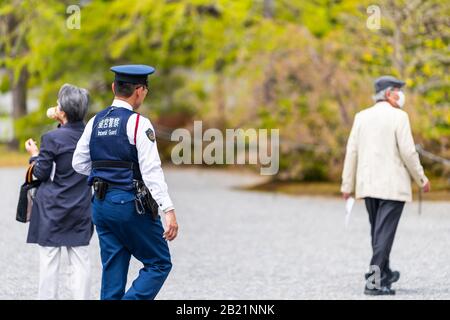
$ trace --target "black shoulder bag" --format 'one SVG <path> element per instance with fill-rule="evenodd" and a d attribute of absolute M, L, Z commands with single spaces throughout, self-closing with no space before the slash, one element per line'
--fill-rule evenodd
<path fill-rule="evenodd" d="M 36 180 L 33 181 L 33 177 L 32 175 L 34 164 L 31 164 L 27 170 L 25 181 L 25 183 L 21 185 L 20 191 L 19 198 L 16 215 L 16 220 L 20 222 L 25 223 L 30 221 L 33 203 L 37 189 L 42 181 Z"/>

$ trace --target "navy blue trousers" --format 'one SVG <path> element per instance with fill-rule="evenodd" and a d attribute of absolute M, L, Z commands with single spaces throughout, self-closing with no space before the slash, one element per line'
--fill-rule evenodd
<path fill-rule="evenodd" d="M 115 189 L 111 189 L 107 192 L 104 200 L 93 199 L 92 207 L 93 219 L 99 239 L 101 253 L 102 267 L 101 300 L 116 300 L 120 299 L 133 300 L 145 300 L 154 299 L 165 281 L 172 267 L 169 249 L 166 241 L 163 237 L 163 229 L 160 217 L 154 220 L 150 213 L 141 215 L 136 212 L 133 192 Z M 133 282 L 130 288 L 125 293 L 129 263 L 132 255 L 143 264 L 138 276 Z"/>

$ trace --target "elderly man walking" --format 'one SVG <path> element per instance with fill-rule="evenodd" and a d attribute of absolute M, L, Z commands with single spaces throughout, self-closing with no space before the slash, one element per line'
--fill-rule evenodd
<path fill-rule="evenodd" d="M 370 263 L 369 273 L 366 273 L 366 284 L 364 293 L 368 295 L 392 295 L 396 292 L 391 288 L 391 284 L 399 280 L 400 272 L 390 270 L 389 258 L 397 227 L 405 202 L 412 200 L 411 183 L 410 175 L 425 193 L 430 190 L 430 184 L 420 163 L 411 132 L 409 119 L 407 113 L 402 110 L 405 100 L 405 96 L 401 89 L 405 83 L 391 76 L 382 76 L 375 81 L 375 105 L 356 114 L 350 136 L 348 140 L 344 165 L 341 190 L 344 199 L 348 199 L 355 189 L 355 198 L 364 198 L 370 221 L 373 254 Z"/>

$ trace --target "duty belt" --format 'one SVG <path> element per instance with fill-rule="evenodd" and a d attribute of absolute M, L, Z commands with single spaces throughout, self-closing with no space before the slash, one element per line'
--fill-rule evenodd
<path fill-rule="evenodd" d="M 135 197 L 135 207 L 138 214 L 143 214 L 150 210 L 154 219 L 156 219 L 158 215 L 158 206 L 144 182 L 140 180 L 133 179 L 133 188 L 136 194 Z M 96 169 L 101 168 L 124 168 L 132 170 L 135 176 L 140 176 L 139 166 L 132 162 L 122 161 L 101 160 L 101 161 L 92 161 L 92 168 Z M 104 199 L 106 192 L 109 187 L 120 186 L 119 184 L 113 184 L 96 177 L 93 182 L 95 197 L 100 200 Z"/>

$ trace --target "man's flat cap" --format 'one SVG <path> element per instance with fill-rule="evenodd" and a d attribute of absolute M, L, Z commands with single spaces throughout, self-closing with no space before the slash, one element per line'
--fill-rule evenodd
<path fill-rule="evenodd" d="M 155 73 L 155 68 L 150 66 L 144 65 L 120 65 L 118 66 L 114 66 L 109 69 L 115 73 L 115 81 L 119 81 L 136 84 L 142 84 L 147 85 L 147 79 L 148 75 Z"/>
<path fill-rule="evenodd" d="M 396 77 L 390 76 L 381 76 L 374 81 L 375 92 L 377 93 L 382 90 L 383 90 L 389 87 L 400 88 L 404 86 L 405 82 L 395 78 Z"/>

